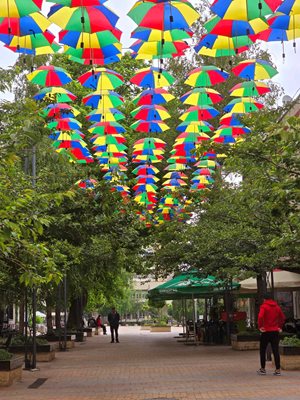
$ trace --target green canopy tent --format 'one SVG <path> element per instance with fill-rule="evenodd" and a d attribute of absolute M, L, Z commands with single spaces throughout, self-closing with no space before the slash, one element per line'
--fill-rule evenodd
<path fill-rule="evenodd" d="M 187 272 L 182 273 L 174 277 L 170 280 L 148 291 L 148 298 L 154 300 L 160 300 L 193 299 L 193 322 L 195 327 L 195 319 L 194 298 L 208 298 L 214 295 L 226 295 L 229 291 L 240 288 L 240 284 L 235 282 L 227 282 L 213 276 L 209 275 L 205 277 L 199 273 L 199 271 L 192 270 Z"/>

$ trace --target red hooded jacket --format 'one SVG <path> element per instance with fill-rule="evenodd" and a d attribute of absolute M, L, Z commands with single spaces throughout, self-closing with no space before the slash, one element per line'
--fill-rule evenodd
<path fill-rule="evenodd" d="M 261 329 L 263 328 L 266 332 L 279 331 L 282 327 L 285 321 L 285 317 L 281 309 L 275 300 L 268 299 L 261 305 L 258 317 L 258 328 Z"/>

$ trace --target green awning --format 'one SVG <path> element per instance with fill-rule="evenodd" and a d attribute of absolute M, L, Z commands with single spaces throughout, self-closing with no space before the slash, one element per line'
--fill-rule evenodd
<path fill-rule="evenodd" d="M 165 300 L 170 300 L 195 297 L 196 298 L 201 298 L 209 297 L 215 294 L 223 294 L 227 290 L 237 289 L 240 287 L 239 283 L 234 282 L 232 283 L 228 283 L 211 275 L 205 277 L 197 271 L 189 271 L 176 276 L 170 280 L 148 291 L 148 296 L 150 299 Z"/>

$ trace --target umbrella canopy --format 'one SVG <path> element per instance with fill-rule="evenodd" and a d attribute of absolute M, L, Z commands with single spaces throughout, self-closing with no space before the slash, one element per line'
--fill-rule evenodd
<path fill-rule="evenodd" d="M 246 36 L 248 35 L 241 36 L 229 37 L 221 35 L 211 34 L 202 35 L 199 41 L 194 48 L 197 54 L 199 53 L 203 46 L 207 48 L 213 49 L 226 50 L 234 50 L 235 53 L 239 52 L 239 50 L 235 50 L 245 47 L 248 47 L 256 41 L 258 37 L 256 35 L 252 35 Z"/>
<path fill-rule="evenodd" d="M 145 55 L 146 59 L 156 58 L 158 55 L 160 59 L 161 58 L 165 58 L 166 55 L 175 54 L 183 55 L 185 50 L 189 48 L 189 46 L 186 42 L 182 41 L 174 41 L 176 42 L 167 41 L 161 42 L 163 41 L 148 42 L 140 40 L 135 41 L 130 47 L 134 53 Z"/>
<path fill-rule="evenodd" d="M 124 84 L 124 78 L 120 74 L 112 70 L 105 68 L 97 68 L 89 71 L 81 75 L 78 79 L 82 86 L 95 89 L 102 90 L 112 90 Z"/>
<path fill-rule="evenodd" d="M 247 21 L 264 16 L 269 15 L 276 10 L 279 5 L 281 4 L 282 0 L 259 0 L 261 1 L 247 0 L 238 1 L 234 0 L 215 0 L 211 7 L 212 12 L 216 14 L 220 17 L 224 19 L 235 20 L 242 20 Z"/>
<path fill-rule="evenodd" d="M 217 293 L 221 294 L 230 289 L 236 289 L 241 286 L 237 283 L 226 284 L 226 282 L 210 275 L 204 276 L 196 271 L 189 271 L 181 274 L 149 291 L 148 292 L 149 298 L 173 299 L 197 297 L 205 297 Z"/>
<path fill-rule="evenodd" d="M 155 105 L 143 105 L 134 110 L 130 113 L 135 119 L 140 120 L 151 121 L 164 120 L 170 118 L 171 116 L 168 112 L 163 106 Z"/>
<path fill-rule="evenodd" d="M 163 31 L 156 29 L 147 28 L 138 26 L 131 34 L 131 38 L 139 39 L 144 41 L 153 42 L 160 41 L 163 39 L 167 41 L 174 41 L 190 39 L 194 33 L 192 30 L 188 29 L 184 30 L 185 29 L 175 29 L 171 30 Z"/>
<path fill-rule="evenodd" d="M 213 89 L 205 88 L 195 88 L 186 93 L 182 96 L 180 97 L 180 101 L 184 103 L 185 104 L 202 106 L 203 105 L 209 105 L 217 103 L 223 100 L 223 98 L 219 92 Z"/>
<path fill-rule="evenodd" d="M 40 12 L 36 12 L 29 15 L 26 15 L 20 18 L 12 18 L 4 17 L 0 18 L 0 34 L 7 34 L 21 36 L 33 34 L 42 33 L 47 30 L 47 28 L 52 24 Z"/>
<path fill-rule="evenodd" d="M 186 84 L 194 87 L 198 87 L 202 86 L 203 87 L 212 86 L 216 84 L 224 82 L 229 76 L 228 73 L 215 66 L 201 66 L 189 72 L 188 76 L 185 82 Z"/>
<path fill-rule="evenodd" d="M 94 134 L 107 134 L 114 133 L 112 134 L 119 133 L 123 133 L 125 132 L 125 128 L 120 124 L 117 122 L 112 121 L 110 122 L 100 122 L 93 124 L 89 131 L 90 132 Z"/>
<path fill-rule="evenodd" d="M 270 92 L 271 91 L 269 87 L 264 83 L 262 82 L 246 81 L 237 84 L 232 88 L 229 91 L 230 95 L 236 97 L 258 97 Z"/>
<path fill-rule="evenodd" d="M 200 106 L 202 107 L 194 106 L 190 107 L 187 111 L 180 116 L 181 121 L 191 121 L 206 120 L 214 118 L 218 115 L 219 115 L 219 111 L 214 108 L 214 107 L 210 106 L 206 105 L 208 106 Z"/>
<path fill-rule="evenodd" d="M 189 132 L 196 133 L 200 133 L 213 131 L 214 127 L 206 121 L 200 121 L 202 120 L 198 121 L 185 121 L 178 125 L 176 129 L 180 132 L 184 132 L 191 133 Z M 210 138 L 206 135 L 203 135 L 203 138 Z"/>
<path fill-rule="evenodd" d="M 174 99 L 174 96 L 162 88 L 159 88 L 155 89 L 149 89 L 145 90 L 133 99 L 133 103 L 138 106 L 147 105 L 154 105 L 166 103 Z"/>
<path fill-rule="evenodd" d="M 283 13 L 287 15 L 293 15 L 300 14 L 300 1 L 298 0 L 284 0 L 277 10 L 278 12 Z"/>
<path fill-rule="evenodd" d="M 70 131 L 71 130 L 79 130 L 82 126 L 82 124 L 80 122 L 73 118 L 62 118 L 58 120 L 56 120 L 51 122 L 46 125 L 49 129 L 62 130 Z"/>
<path fill-rule="evenodd" d="M 292 30 L 296 29 L 300 29 L 300 5 L 299 7 L 299 14 L 286 15 L 279 12 L 272 15 L 272 16 L 268 18 L 268 23 L 271 28 L 275 29 Z"/>
<path fill-rule="evenodd" d="M 115 108 L 111 108 L 105 109 L 106 108 L 97 109 L 90 112 L 86 117 L 86 119 L 90 121 L 96 122 L 107 121 L 105 122 L 112 121 L 119 121 L 125 118 L 125 116 L 122 112 Z"/>
<path fill-rule="evenodd" d="M 213 49 L 206 47 L 202 42 L 202 46 L 197 46 L 197 50 L 195 49 L 199 55 L 217 58 L 222 57 L 228 57 L 235 56 L 245 51 L 249 50 L 249 46 L 245 46 L 233 49 L 228 49 L 230 48 L 224 49 Z"/>
<path fill-rule="evenodd" d="M 94 108 L 92 109 L 97 109 L 102 107 L 105 108 L 112 108 L 117 107 L 123 104 L 124 100 L 122 96 L 116 92 L 115 92 L 111 90 L 102 90 L 101 93 L 97 92 L 93 92 L 85 96 L 84 96 L 82 100 L 85 105 Z"/>
<path fill-rule="evenodd" d="M 137 71 L 134 77 L 130 79 L 130 81 L 140 87 L 145 88 L 153 89 L 171 85 L 175 82 L 175 78 L 170 75 L 167 71 L 160 68 L 154 67 L 144 68 Z"/>
<path fill-rule="evenodd" d="M 223 19 L 218 16 L 214 16 L 205 23 L 204 26 L 208 33 L 230 37 L 242 36 L 249 35 L 254 35 L 268 28 L 269 26 L 265 18 L 256 18 L 249 21 L 242 20 L 238 19 L 239 20 Z"/>
<path fill-rule="evenodd" d="M 119 41 L 112 32 L 108 31 L 102 31 L 90 34 L 91 33 L 72 31 L 63 30 L 59 32 L 59 42 L 74 48 L 102 48 L 119 42 Z"/>
<path fill-rule="evenodd" d="M 281 270 L 274 270 L 273 274 L 274 278 L 274 289 L 289 289 L 300 288 L 300 274 L 292 272 Z M 257 291 L 257 282 L 256 278 L 249 278 L 240 282 L 240 292 L 249 291 Z"/>
<path fill-rule="evenodd" d="M 224 107 L 224 111 L 229 113 L 238 113 L 242 114 L 247 113 L 258 111 L 258 110 L 263 108 L 264 106 L 263 104 L 256 101 L 251 98 L 244 97 L 242 98 L 238 98 L 231 101 L 228 105 Z"/>
<path fill-rule="evenodd" d="M 38 92 L 32 97 L 37 101 L 41 101 L 45 99 L 53 100 L 57 103 L 66 103 L 74 101 L 77 97 L 74 94 L 67 90 L 63 88 L 59 87 L 45 87 Z"/>
<path fill-rule="evenodd" d="M 276 75 L 279 72 L 275 68 L 270 65 L 270 63 L 264 60 L 256 59 L 251 59 L 240 62 L 237 66 L 232 69 L 232 71 L 236 76 L 250 80 L 256 80 L 269 79 Z"/>
<path fill-rule="evenodd" d="M 63 29 L 71 31 L 75 31 L 93 33 L 105 30 L 114 31 L 117 22 L 119 18 L 116 14 L 104 5 L 97 6 L 77 7 L 70 8 L 55 3 L 51 8 L 48 14 L 48 19 Z"/>
<path fill-rule="evenodd" d="M 138 175 L 153 175 L 158 173 L 160 171 L 155 166 L 148 164 L 150 165 L 141 165 L 135 168 L 132 172 L 133 174 Z"/>
<path fill-rule="evenodd" d="M 21 48 L 26 49 L 34 49 L 42 47 L 50 46 L 54 41 L 55 37 L 50 31 L 46 30 L 45 32 L 41 33 L 25 35 L 26 36 L 13 36 L 9 34 L 0 34 L 0 41 L 4 42 L 8 47 L 12 48 L 16 47 L 17 49 Z"/>
<path fill-rule="evenodd" d="M 163 31 L 165 30 L 180 29 L 189 29 L 190 27 L 200 16 L 189 2 L 185 2 L 177 1 L 156 3 L 147 1 L 138 1 L 131 9 L 128 14 L 128 15 L 135 23 L 141 27 L 156 29 Z"/>
<path fill-rule="evenodd" d="M 220 119 L 220 123 L 223 125 L 231 126 L 232 125 L 239 126 L 243 125 L 241 121 L 238 119 L 244 114 L 225 113 Z"/>
<path fill-rule="evenodd" d="M 46 2 L 50 2 L 60 4 L 69 7 L 91 6 L 97 6 L 105 3 L 108 0 L 46 0 Z"/>
<path fill-rule="evenodd" d="M 25 2 L 24 0 L 4 0 L 6 1 L 1 1 L 0 8 L 0 17 L 19 18 L 26 15 L 27 15 L 41 10 L 43 0 L 29 0 Z"/>
<path fill-rule="evenodd" d="M 152 133 L 156 132 L 158 133 L 163 132 L 169 129 L 169 126 L 162 121 L 156 120 L 158 121 L 149 121 L 139 120 L 130 125 L 131 128 L 139 132 Z"/>
<path fill-rule="evenodd" d="M 71 77 L 67 71 L 62 68 L 53 66 L 40 66 L 34 71 L 27 75 L 28 80 L 38 85 L 49 87 L 54 86 L 61 86 L 66 84 L 72 81 Z"/>

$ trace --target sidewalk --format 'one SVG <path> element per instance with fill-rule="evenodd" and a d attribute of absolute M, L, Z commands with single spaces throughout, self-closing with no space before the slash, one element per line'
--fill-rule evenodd
<path fill-rule="evenodd" d="M 75 348 L 67 352 L 58 352 L 55 360 L 49 363 L 38 363 L 40 370 L 36 372 L 23 371 L 23 380 L 10 387 L 0 389 L 0 400 L 88 400 L 92 399 L 103 400 L 197 400 L 203 399 L 270 400 L 300 400 L 300 371 L 283 371 L 283 375 L 279 377 L 272 376 L 273 369 L 271 365 L 267 366 L 268 376 L 257 376 L 258 362 L 258 351 L 243 352 L 233 351 L 230 347 L 186 346 L 175 339 L 176 329 L 171 333 L 153 333 L 142 331 L 137 327 L 120 327 L 120 343 L 111 344 L 109 336 L 90 337 L 84 344 L 77 343 Z M 40 378 L 47 380 L 35 390 L 27 387 Z"/>

